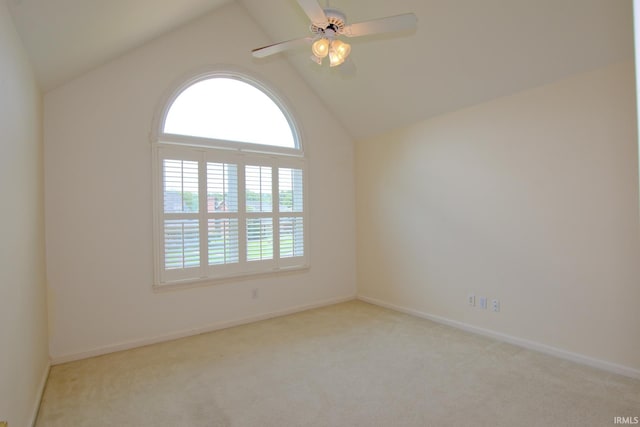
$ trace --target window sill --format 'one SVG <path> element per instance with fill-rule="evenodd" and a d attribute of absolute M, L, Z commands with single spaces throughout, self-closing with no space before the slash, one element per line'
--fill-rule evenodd
<path fill-rule="evenodd" d="M 309 271 L 310 265 L 301 265 L 299 266 L 283 267 L 269 271 L 250 273 L 241 273 L 236 275 L 232 275 L 214 278 L 204 278 L 194 279 L 164 283 L 156 283 L 152 286 L 154 293 L 161 293 L 179 290 L 204 287 L 213 286 L 218 284 L 251 280 L 262 278 L 275 277 L 287 275 L 298 274 Z"/>

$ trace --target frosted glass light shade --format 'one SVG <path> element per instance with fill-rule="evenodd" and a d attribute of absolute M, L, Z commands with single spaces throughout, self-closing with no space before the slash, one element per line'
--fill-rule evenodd
<path fill-rule="evenodd" d="M 332 41 L 330 47 L 329 51 L 330 65 L 332 67 L 340 65 L 345 61 L 349 54 L 351 48 L 349 44 L 345 43 L 337 39 Z"/>
<path fill-rule="evenodd" d="M 335 39 L 331 44 L 331 46 L 341 58 L 345 59 L 349 56 L 351 47 L 348 43 L 342 42 L 341 40 Z"/>
<path fill-rule="evenodd" d="M 330 63 L 330 67 L 334 67 L 340 65 L 344 62 L 344 59 L 340 58 L 334 51 L 332 51 L 329 53 Z"/>
<path fill-rule="evenodd" d="M 321 38 L 316 41 L 312 44 L 312 51 L 315 56 L 319 58 L 323 58 L 327 56 L 329 52 L 329 42 L 330 41 L 325 38 Z"/>

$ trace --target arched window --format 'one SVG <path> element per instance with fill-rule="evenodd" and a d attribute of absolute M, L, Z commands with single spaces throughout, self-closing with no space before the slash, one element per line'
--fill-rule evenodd
<path fill-rule="evenodd" d="M 305 190 L 305 162 L 298 132 L 291 115 L 278 97 L 259 82 L 243 74 L 226 72 L 200 75 L 181 86 L 164 106 L 154 143 L 154 179 L 157 188 L 154 193 L 156 244 L 156 286 L 185 283 L 252 274 L 261 274 L 306 267 L 308 262 Z"/>
<path fill-rule="evenodd" d="M 280 106 L 268 95 L 256 86 L 238 79 L 226 77 L 214 77 L 198 81 L 182 91 L 172 104 L 166 116 L 163 129 L 163 133 L 232 141 L 269 145 L 281 147 L 298 148 L 295 132 Z"/>

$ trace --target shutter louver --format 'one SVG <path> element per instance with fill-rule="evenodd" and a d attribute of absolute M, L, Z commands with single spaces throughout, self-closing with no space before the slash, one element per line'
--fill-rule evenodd
<path fill-rule="evenodd" d="M 237 217 L 229 217 L 228 215 L 238 214 L 238 166 L 234 164 L 220 163 L 214 163 L 208 162 L 207 167 L 207 210 L 209 214 L 208 223 L 208 265 L 225 265 L 239 262 L 239 225 Z"/>
<path fill-rule="evenodd" d="M 164 252 L 164 266 L 166 270 L 173 270 L 200 267 L 200 251 L 199 222 L 196 217 L 199 210 L 199 197 L 198 178 L 199 170 L 197 161 L 163 159 L 163 199 L 164 223 L 163 230 Z"/>
<path fill-rule="evenodd" d="M 273 259 L 273 222 L 272 218 L 255 218 L 247 220 L 247 261 L 257 261 Z"/>
<path fill-rule="evenodd" d="M 303 212 L 303 177 L 302 170 L 298 169 L 280 168 L 278 172 L 279 174 L 279 188 L 280 212 Z"/>
<path fill-rule="evenodd" d="M 265 166 L 245 166 L 245 173 L 246 199 L 246 212 L 272 212 L 273 208 L 272 186 L 272 168 Z"/>
<path fill-rule="evenodd" d="M 304 256 L 304 240 L 303 211 L 303 172 L 301 169 L 283 168 L 278 169 L 279 195 L 279 211 L 289 215 L 280 217 L 279 224 L 280 254 L 280 258 L 288 258 Z"/>
<path fill-rule="evenodd" d="M 164 220 L 164 247 L 165 269 L 170 270 L 197 267 L 200 265 L 199 232 L 199 224 L 198 220 Z"/>
<path fill-rule="evenodd" d="M 304 238 L 303 217 L 284 217 L 280 219 L 279 231 L 280 235 L 280 257 L 285 258 L 303 256 L 304 254 Z"/>
<path fill-rule="evenodd" d="M 207 163 L 207 189 L 208 213 L 219 212 L 238 212 L 238 182 L 237 165 L 233 164 L 219 163 Z"/>
<path fill-rule="evenodd" d="M 164 159 L 163 164 L 163 171 L 164 213 L 187 213 L 191 212 L 196 213 L 199 211 L 198 162 L 194 161 Z"/>
<path fill-rule="evenodd" d="M 208 247 L 209 265 L 219 265 L 239 262 L 239 252 L 238 241 L 239 237 L 238 220 L 234 219 L 222 218 L 224 219 L 208 219 Z"/>

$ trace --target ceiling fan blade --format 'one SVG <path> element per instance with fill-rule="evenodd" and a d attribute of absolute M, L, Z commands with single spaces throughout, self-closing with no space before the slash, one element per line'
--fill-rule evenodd
<path fill-rule="evenodd" d="M 310 43 L 313 39 L 310 37 L 305 37 L 303 38 L 295 39 L 261 47 L 252 50 L 252 55 L 257 58 L 261 58 L 282 52 L 283 51 L 297 47 L 306 44 Z"/>
<path fill-rule="evenodd" d="M 394 32 L 415 29 L 417 22 L 416 14 L 410 13 L 399 15 L 352 24 L 345 27 L 343 33 L 345 36 L 352 37 L 356 37 L 373 34 L 389 32 Z"/>
<path fill-rule="evenodd" d="M 328 23 L 327 17 L 324 11 L 320 5 L 317 0 L 298 0 L 299 5 L 304 11 L 309 18 L 312 23 L 324 28 Z"/>

